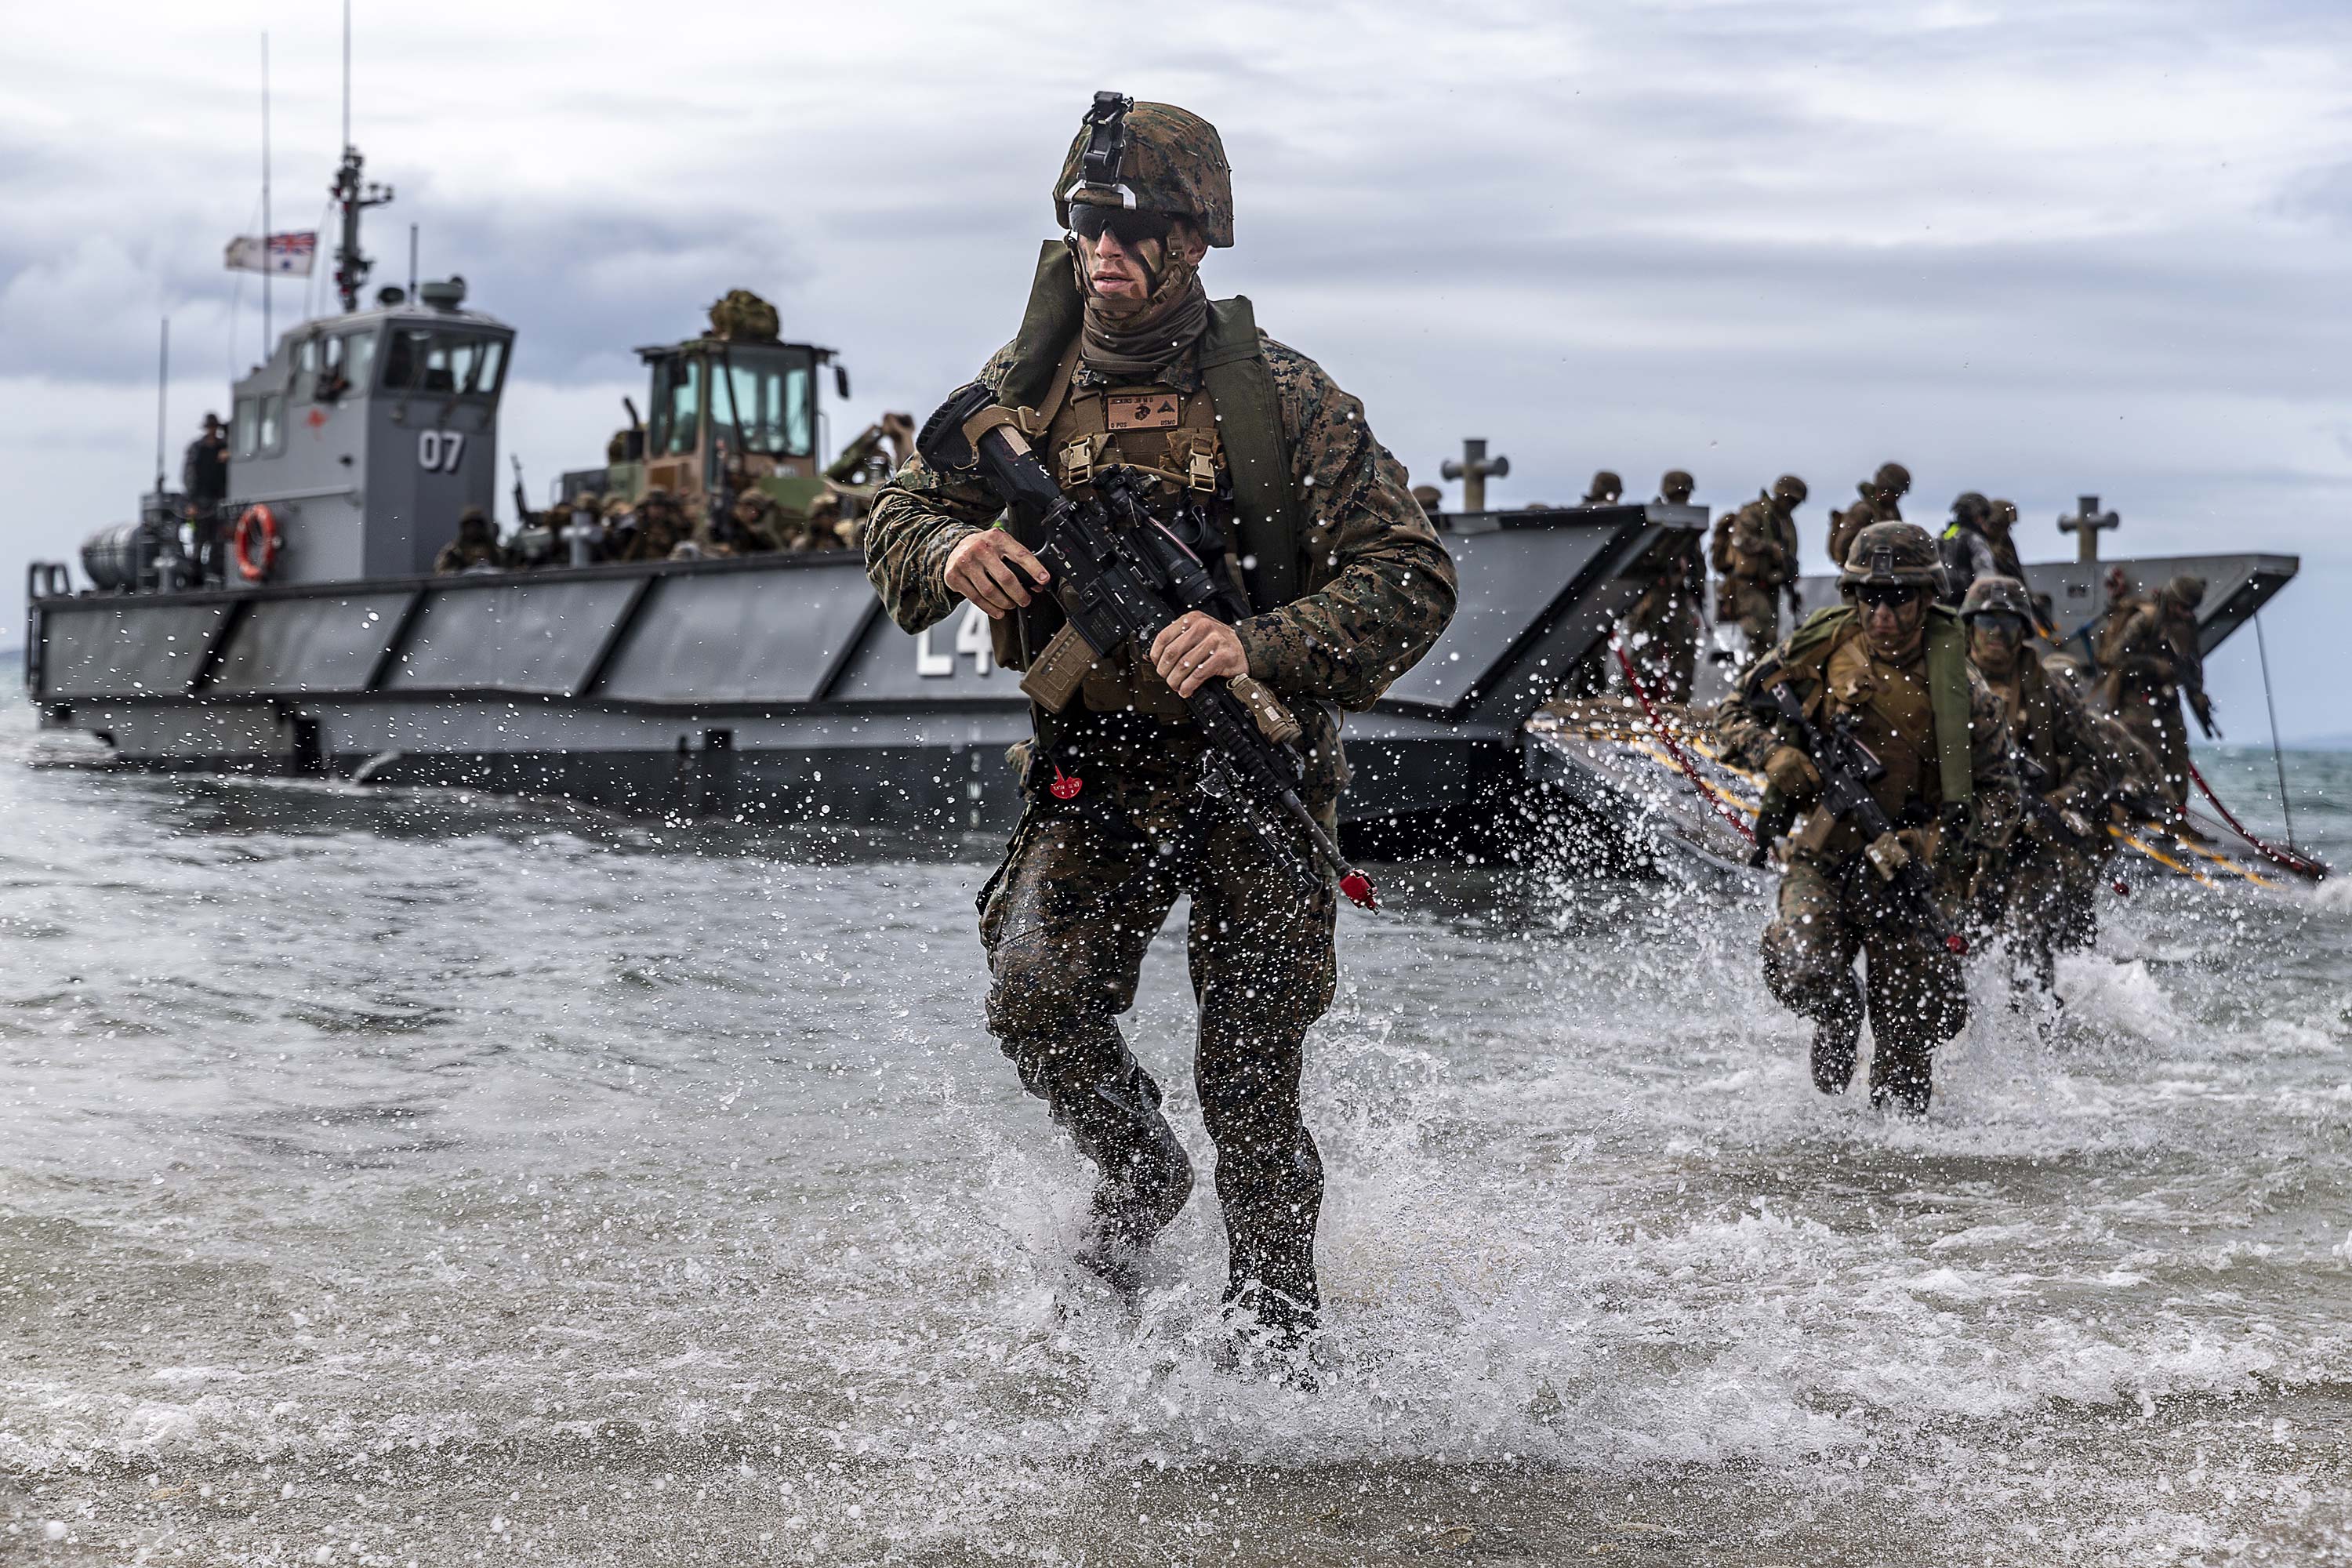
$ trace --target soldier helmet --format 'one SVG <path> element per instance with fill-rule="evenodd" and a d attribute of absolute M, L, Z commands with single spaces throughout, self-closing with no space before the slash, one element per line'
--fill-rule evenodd
<path fill-rule="evenodd" d="M 1889 461 L 1880 466 L 1874 476 L 1873 489 L 1891 490 L 1898 494 L 1907 493 L 1912 485 L 1912 478 L 1907 468 L 1898 463 Z"/>
<path fill-rule="evenodd" d="M 1938 591 L 1943 584 L 1941 557 L 1935 541 L 1923 527 L 1906 521 L 1876 522 L 1862 530 L 1850 547 L 1840 578 L 1841 588 L 1847 591 L 1863 584 L 1898 584 Z"/>
<path fill-rule="evenodd" d="M 2034 619 L 2032 603 L 2025 585 L 2016 578 L 1996 574 L 1989 574 L 1976 579 L 1970 585 L 1958 610 L 1963 621 L 1982 614 L 2002 613 L 2016 616 L 2031 625 Z"/>
<path fill-rule="evenodd" d="M 2190 574 L 2179 574 L 2168 580 L 2160 590 L 2161 595 L 2184 610 L 2193 611 L 2200 607 L 2205 595 L 2207 584 L 2202 578 Z"/>
<path fill-rule="evenodd" d="M 1787 506 L 1793 507 L 1802 503 L 1809 495 L 1808 487 L 1801 478 L 1792 474 L 1784 474 L 1774 481 L 1771 490 L 1773 498 Z"/>
<path fill-rule="evenodd" d="M 1991 509 L 1990 500 L 1980 492 L 1968 491 L 1957 496 L 1951 506 L 1951 514 L 1956 521 L 1981 524 L 1990 518 Z"/>
<path fill-rule="evenodd" d="M 766 492 L 755 487 L 750 487 L 738 493 L 732 503 L 732 509 L 739 511 L 763 512 L 773 506 L 773 500 Z"/>
<path fill-rule="evenodd" d="M 601 510 L 602 517 L 607 521 L 626 514 L 630 509 L 630 503 L 625 496 L 616 491 L 605 496 Z"/>
<path fill-rule="evenodd" d="M 1622 496 L 1623 488 L 1622 479 L 1615 472 L 1599 469 L 1594 475 L 1585 500 L 1587 504 L 1615 501 Z"/>
<path fill-rule="evenodd" d="M 657 486 L 648 488 L 639 499 L 638 510 L 645 511 L 660 509 L 676 509 L 676 500 L 667 489 Z"/>
<path fill-rule="evenodd" d="M 1433 515 L 1442 510 L 1444 498 L 1443 490 L 1435 485 L 1422 484 L 1412 488 L 1412 497 L 1424 511 Z"/>
<path fill-rule="evenodd" d="M 487 523 L 488 520 L 485 510 L 478 505 L 469 505 L 461 511 L 458 521 L 461 526 L 469 523 Z"/>
<path fill-rule="evenodd" d="M 559 498 L 551 503 L 542 515 L 544 521 L 550 523 L 571 517 L 575 510 L 573 503 L 568 500 Z"/>
<path fill-rule="evenodd" d="M 220 416 L 215 412 L 208 412 L 204 415 L 202 424 L 208 428 L 217 428 L 222 426 L 223 422 Z"/>
<path fill-rule="evenodd" d="M 1688 503 L 1695 489 L 1695 479 L 1688 471 L 1678 469 L 1666 471 L 1659 483 L 1662 499 L 1675 504 Z"/>
<path fill-rule="evenodd" d="M 1056 221 L 1069 228 L 1073 205 L 1117 207 L 1186 219 L 1209 247 L 1223 247 L 1234 245 L 1231 172 L 1218 132 L 1206 120 L 1171 104 L 1130 100 L 1116 93 L 1097 92 L 1064 161 L 1054 192 Z"/>
<path fill-rule="evenodd" d="M 1990 502 L 1990 521 L 1994 526 L 2003 528 L 2013 527 L 2019 520 L 2018 508 L 2013 500 L 1996 498 Z"/>

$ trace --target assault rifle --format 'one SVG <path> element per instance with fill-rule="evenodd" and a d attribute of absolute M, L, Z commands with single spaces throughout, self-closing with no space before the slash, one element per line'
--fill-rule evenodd
<path fill-rule="evenodd" d="M 1072 498 L 1054 483 L 1013 420 L 986 386 L 973 383 L 954 393 L 926 422 L 916 445 L 928 464 L 945 472 L 975 470 L 1013 519 L 1015 535 L 1045 562 L 1067 624 L 1032 661 L 1022 689 L 1055 712 L 1067 705 L 1087 667 L 1132 643 L 1135 658 L 1143 659 L 1157 635 L 1190 610 L 1230 621 L 1232 607 L 1194 545 L 1143 507 L 1141 477 L 1118 465 L 1097 470 L 1092 482 L 1103 500 Z M 1285 818 L 1303 830 L 1314 860 L 1330 871 L 1349 900 L 1368 909 L 1377 908 L 1370 879 L 1352 867 L 1297 793 L 1303 769 L 1293 742 L 1300 732 L 1295 718 L 1255 679 L 1209 679 L 1184 700 L 1192 719 L 1208 738 L 1200 783 L 1204 794 L 1233 803 L 1271 856 L 1307 890 L 1319 890 L 1319 878 L 1275 828 Z"/>
<path fill-rule="evenodd" d="M 1788 723 L 1822 777 L 1822 806 L 1832 818 L 1848 817 L 1873 847 L 1896 829 L 1868 787 L 1885 773 L 1885 765 L 1842 724 L 1816 725 L 1784 680 L 1770 681 L 1751 700 L 1759 717 Z M 1950 928 L 1937 900 L 1929 869 L 1916 855 L 1907 855 L 1890 873 L 1873 857 L 1911 923 L 1956 956 L 1969 952 L 1967 939 Z M 1775 795 L 1759 813 L 1750 865 L 1760 864 L 1772 841 L 1786 833 L 1794 815 L 1794 807 Z"/>
<path fill-rule="evenodd" d="M 510 454 L 514 480 L 512 491 L 517 515 L 517 529 L 532 527 L 536 521 L 536 514 L 529 505 L 522 467 L 519 455 Z"/>
<path fill-rule="evenodd" d="M 2086 858 L 2095 859 L 2101 846 L 2095 826 L 2087 832 L 2078 830 L 2066 813 L 2051 803 L 2042 787 L 2050 778 L 2049 769 L 2021 749 L 2012 748 L 2011 762 L 2019 782 L 2019 794 L 2024 811 L 2046 831 L 2053 841 Z M 2119 873 L 2110 875 L 2110 885 L 2119 897 L 2130 895 L 2130 882 Z"/>

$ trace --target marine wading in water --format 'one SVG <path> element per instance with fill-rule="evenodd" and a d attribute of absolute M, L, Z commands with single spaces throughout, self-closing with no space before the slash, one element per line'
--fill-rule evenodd
<path fill-rule="evenodd" d="M 1191 609 L 1143 646 L 1079 659 L 1053 703 L 1033 703 L 1034 738 L 1014 749 L 1026 805 L 1002 865 L 980 894 L 981 935 L 992 972 L 985 1017 L 1021 1078 L 1099 1172 L 1078 1261 L 1120 1293 L 1140 1288 L 1151 1244 L 1188 1201 L 1193 1173 L 1160 1106 L 1160 1087 L 1129 1051 L 1116 1019 L 1131 1006 L 1145 951 L 1179 898 L 1190 899 L 1187 952 L 1200 1016 L 1196 1071 L 1230 1253 L 1224 1306 L 1234 1353 L 1297 1377 L 1320 1310 L 1313 1249 L 1324 1179 L 1298 1100 L 1305 1034 L 1334 995 L 1336 896 L 1327 876 L 1290 876 L 1293 862 L 1318 863 L 1307 825 L 1266 822 L 1200 788 L 1208 740 L 1186 704 L 1208 681 L 1254 679 L 1277 697 L 1302 731 L 1288 754 L 1297 795 L 1327 833 L 1347 779 L 1339 713 L 1369 707 L 1437 641 L 1455 608 L 1454 569 L 1396 460 L 1371 435 L 1361 407 L 1308 358 L 1259 332 L 1247 299 L 1210 300 L 1198 275 L 1208 250 L 1234 243 L 1229 167 L 1214 127 L 1181 108 L 1098 93 L 1068 151 L 1052 196 L 1066 237 L 1045 245 L 1019 332 L 978 375 L 1070 497 L 1115 500 L 1155 525 L 1195 539 L 1230 610 Z M 1004 504 L 979 476 L 917 456 L 877 497 L 866 538 L 868 575 L 895 622 L 911 633 L 937 624 L 966 599 L 991 616 L 998 661 L 1028 671 L 1066 626 L 1060 584 L 1015 530 L 993 525 Z"/>
<path fill-rule="evenodd" d="M 1998 700 L 1969 661 L 1959 620 L 1934 600 L 1942 580 L 1937 542 L 1915 524 L 1885 521 L 1859 531 L 1839 581 L 1848 605 L 1819 612 L 1751 668 L 1717 723 L 1727 750 L 1764 773 L 1769 784 L 1757 828 L 1759 848 L 1795 815 L 1775 917 L 1761 939 L 1765 981 L 1782 1004 L 1812 1020 L 1811 1076 L 1823 1093 L 1843 1093 L 1851 1082 L 1865 1017 L 1874 1038 L 1869 1088 L 1874 1103 L 1924 1114 L 1932 1091 L 1932 1050 L 1967 1023 L 1961 940 L 1945 931 L 1933 884 L 1955 863 L 2006 846 L 2019 812 L 2008 725 Z M 1823 776 L 1858 757 L 1867 764 L 1862 776 Z M 1866 987 L 1854 975 L 1856 958 L 1865 961 Z"/>

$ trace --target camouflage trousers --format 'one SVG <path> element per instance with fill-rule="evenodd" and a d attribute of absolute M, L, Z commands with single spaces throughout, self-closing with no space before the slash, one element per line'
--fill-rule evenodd
<path fill-rule="evenodd" d="M 2177 813 L 2185 807 L 2191 784 L 2189 774 L 2189 754 L 2187 726 L 2176 691 L 2130 691 L 2119 704 L 2115 717 L 2156 755 L 2161 767 L 2160 793 Z"/>
<path fill-rule="evenodd" d="M 1627 653 L 1653 700 L 1687 705 L 1694 685 L 1697 652 L 1698 626 L 1692 606 L 1685 599 L 1673 598 L 1654 613 L 1630 617 L 1623 627 Z"/>
<path fill-rule="evenodd" d="M 1731 611 L 1730 615 L 1719 615 L 1720 619 L 1737 620 L 1744 646 L 1739 666 L 1744 671 L 1775 646 L 1780 638 L 1780 599 L 1774 588 L 1746 578 L 1733 577 L 1723 580 L 1718 609 Z"/>
<path fill-rule="evenodd" d="M 1792 861 L 1780 887 L 1777 917 L 1764 931 L 1761 945 L 1766 983 L 1778 1000 L 1817 1024 L 1811 1065 L 1815 1083 L 1824 1093 L 1842 1093 L 1851 1082 L 1865 1016 L 1874 1038 L 1869 1084 L 1874 1103 L 1893 1102 L 1913 1111 L 1925 1111 L 1931 1090 L 1933 1047 L 1960 1032 L 1969 1012 L 1959 960 L 1905 922 L 1885 885 L 1859 855 L 1842 867 L 1826 866 L 1801 856 Z M 1865 963 L 1866 988 L 1853 973 L 1857 956 Z"/>
<path fill-rule="evenodd" d="M 1986 935 L 2004 935 L 2025 978 L 2045 994 L 2054 990 L 2055 954 L 2087 948 L 2095 941 L 2097 867 L 2090 860 L 2063 848 L 2021 835 L 2000 867 L 1980 872 L 1974 904 L 1984 920 Z"/>
<path fill-rule="evenodd" d="M 1194 1071 L 1206 1129 L 1216 1151 L 1215 1186 L 1230 1245 L 1228 1300 L 1255 1305 L 1262 1320 L 1310 1319 L 1319 1303 L 1312 1252 L 1323 1187 L 1321 1162 L 1299 1106 L 1304 1037 L 1334 996 L 1336 894 L 1327 883 L 1304 893 L 1234 811 L 1200 795 L 1183 776 L 1089 775 L 1071 803 L 1034 794 L 999 871 L 981 897 L 981 934 L 993 976 L 986 1019 L 1024 1082 L 1099 1170 L 1083 1263 L 1115 1283 L 1131 1282 L 1142 1249 L 1179 1214 L 1192 1189 L 1191 1165 L 1160 1110 L 1160 1088 L 1129 1051 L 1115 1019 L 1131 1007 L 1145 952 L 1179 898 L 1190 899 L 1185 946 L 1200 1018 Z"/>

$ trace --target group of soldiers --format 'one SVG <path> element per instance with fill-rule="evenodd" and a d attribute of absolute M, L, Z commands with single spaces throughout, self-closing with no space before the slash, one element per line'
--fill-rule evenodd
<path fill-rule="evenodd" d="M 1281 868 L 1311 863 L 1312 834 L 1240 806 L 1193 699 L 1209 681 L 1255 682 L 1290 723 L 1295 799 L 1328 830 L 1348 775 L 1339 731 L 1434 646 L 1456 607 L 1455 571 L 1418 492 L 1351 398 L 1311 360 L 1259 331 L 1248 300 L 1207 298 L 1200 266 L 1234 238 L 1231 174 L 1215 129 L 1181 108 L 1097 93 L 1050 192 L 1060 238 L 1041 256 L 1019 332 L 948 405 L 956 417 L 880 490 L 864 542 L 868 577 L 898 627 L 919 633 L 971 604 L 991 617 L 995 660 L 1024 674 L 1034 731 L 1011 752 L 1025 805 L 1002 863 L 975 900 L 992 980 L 982 1014 L 1021 1082 L 1096 1170 L 1073 1260 L 1119 1298 L 1151 1283 L 1153 1245 L 1192 1193 L 1192 1164 L 1121 1029 L 1148 947 L 1179 900 L 1189 900 L 1188 970 L 1200 1011 L 1194 1071 L 1229 1249 L 1224 1315 L 1234 1356 L 1272 1355 L 1279 1375 L 1307 1380 L 1320 1305 L 1314 1251 L 1323 1173 L 1299 1100 L 1305 1036 L 1336 990 L 1335 886 Z M 2048 985 L 2056 951 L 2090 941 L 2111 816 L 2166 800 L 2181 691 L 2203 717 L 2191 579 L 2118 602 L 2098 641 L 2100 713 L 2054 657 L 2008 541 L 2014 506 L 1964 495 L 1941 542 L 1899 515 L 1911 476 L 1888 463 L 1832 521 L 1842 597 L 1781 637 L 1781 603 L 1797 604 L 1799 478 L 1788 475 L 1685 544 L 1632 609 L 1629 642 L 1669 698 L 1689 699 L 1712 565 L 1717 621 L 1738 625 L 1748 667 L 1715 718 L 1726 755 L 1767 779 L 1766 816 L 1790 814 L 1779 909 L 1761 942 L 1769 988 L 1815 1024 L 1811 1072 L 1824 1091 L 1850 1086 L 1865 1021 L 1874 1026 L 1873 1099 L 1916 1113 L 1929 1103 L 1932 1050 L 1965 1023 L 1961 939 L 1944 925 L 2019 932 L 2028 978 Z M 1046 566 L 1068 540 L 1024 531 L 1108 494 L 1181 544 L 1204 575 L 1202 595 L 1150 637 L 1103 645 L 1096 605 Z M 972 465 L 982 434 L 1035 460 L 1031 513 L 1015 514 Z M 1824 732 L 1869 748 L 1869 777 L 1844 766 Z M 1624 487 L 1604 471 L 1584 501 L 1615 503 Z M 1687 503 L 1694 477 L 1673 471 L 1659 499 Z"/>
<path fill-rule="evenodd" d="M 2120 834 L 2154 816 L 2182 830 L 2189 769 L 2179 709 L 2184 696 L 2211 732 L 2194 616 L 2204 584 L 2177 577 L 2151 595 L 2118 592 L 2093 640 L 2096 679 L 2050 643 L 2049 608 L 2030 595 L 1995 509 L 1969 495 L 1940 542 L 1909 521 L 1865 521 L 1846 537 L 1838 606 L 1818 611 L 1748 667 L 1713 720 L 1726 758 L 1759 770 L 1767 783 L 1762 822 L 1799 813 L 1785 841 L 1777 912 L 1761 939 L 1766 981 L 1780 1001 L 1814 1022 L 1811 1075 L 1823 1093 L 1848 1088 L 1865 1016 L 1874 1041 L 1870 1088 L 1874 1101 L 1924 1113 L 1930 1095 L 1930 1053 L 1967 1021 L 1960 958 L 1972 942 L 2006 939 L 2021 1005 L 2037 993 L 2053 1000 L 2056 955 L 2095 939 L 2097 885 L 2111 879 Z M 1831 731 L 1857 741 L 1877 771 L 1832 782 L 1822 773 Z M 1864 788 L 1888 825 L 1874 836 L 1838 796 Z M 1901 896 L 1905 866 L 1924 867 L 1927 895 Z M 1781 687 L 1806 716 L 1796 720 L 1775 700 Z"/>
<path fill-rule="evenodd" d="M 1976 584 L 1997 576 L 2016 585 L 2031 636 L 2048 646 L 2070 679 L 2069 689 L 2122 724 L 2153 756 L 2154 816 L 2178 820 L 2190 782 L 2183 702 L 2208 736 L 2219 736 L 2204 685 L 2196 620 L 2206 585 L 2194 576 L 2175 577 L 2152 594 L 2136 592 L 2117 574 L 2111 574 L 2105 616 L 2058 651 L 2052 605 L 2028 592 L 2013 533 L 2019 514 L 2015 503 L 1970 490 L 1955 499 L 1948 521 L 1931 543 L 1939 571 L 1934 585 L 1937 602 L 1961 613 Z M 1711 626 L 1737 629 L 1738 648 L 1717 647 L 1717 656 L 1747 670 L 1780 639 L 1784 602 L 1792 619 L 1803 618 L 1796 510 L 1809 495 L 1803 479 L 1785 473 L 1752 500 L 1722 512 L 1705 541 L 1694 534 L 1664 562 L 1626 616 L 1622 633 L 1636 669 L 1651 695 L 1685 705 L 1692 699 L 1700 647 Z M 1912 483 L 1906 467 L 1890 461 L 1857 485 L 1858 500 L 1831 516 L 1828 542 L 1832 563 L 1843 569 L 1864 529 L 1902 520 L 1900 503 Z M 1692 474 L 1677 468 L 1662 477 L 1658 500 L 1685 505 L 1696 489 Z M 1622 491 L 1616 474 L 1597 473 L 1585 503 L 1612 502 Z M 1716 575 L 1712 600 L 1706 597 L 1709 566 Z"/>
<path fill-rule="evenodd" d="M 854 548 L 859 543 L 859 523 L 843 518 L 839 496 L 822 492 L 806 513 L 787 511 L 757 485 L 747 485 L 723 508 L 690 508 L 666 489 L 653 488 L 634 501 L 615 493 L 600 498 L 585 492 L 530 515 L 510 540 L 501 540 L 485 509 L 468 506 L 460 515 L 457 537 L 436 557 L 436 573 L 523 569 L 603 563 L 705 558 Z"/>

